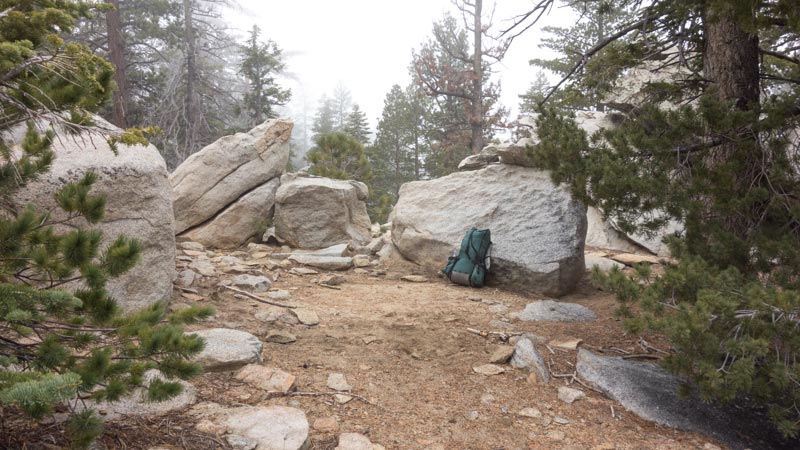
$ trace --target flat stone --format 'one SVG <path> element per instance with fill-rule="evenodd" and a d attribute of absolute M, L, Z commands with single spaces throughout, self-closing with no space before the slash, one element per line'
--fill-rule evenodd
<path fill-rule="evenodd" d="M 197 242 L 189 241 L 177 242 L 177 247 L 178 247 L 184 250 L 196 251 L 205 252 L 205 247 L 201 244 Z"/>
<path fill-rule="evenodd" d="M 784 441 L 762 414 L 735 407 L 721 408 L 701 401 L 696 393 L 685 396 L 678 394 L 682 381 L 656 364 L 626 360 L 621 357 L 599 356 L 585 349 L 579 349 L 576 368 L 579 377 L 639 417 L 666 426 L 705 434 L 724 443 L 734 449 L 757 448 L 800 448 L 800 440 Z M 746 442 L 747 436 L 759 436 L 759 442 Z"/>
<path fill-rule="evenodd" d="M 188 266 L 198 273 L 203 276 L 210 277 L 216 276 L 217 272 L 215 266 L 211 263 L 207 261 L 195 261 Z"/>
<path fill-rule="evenodd" d="M 196 276 L 197 278 L 197 273 L 190 269 L 185 269 L 179 273 L 177 278 L 175 282 L 180 286 L 188 288 L 194 283 Z"/>
<path fill-rule="evenodd" d="M 325 248 L 317 250 L 295 250 L 292 254 L 303 255 L 326 256 L 339 257 L 343 257 L 347 255 L 348 247 L 348 243 L 341 243 L 343 244 L 338 244 Z"/>
<path fill-rule="evenodd" d="M 402 276 L 400 279 L 404 281 L 416 283 L 422 283 L 427 282 L 429 281 L 427 277 L 422 276 L 418 275 L 405 275 L 407 276 Z"/>
<path fill-rule="evenodd" d="M 306 450 L 309 445 L 308 439 L 309 425 L 304 412 L 295 408 L 279 406 L 270 406 L 268 407 L 244 407 L 231 410 L 223 424 L 229 432 L 254 440 L 258 443 L 257 450 Z"/>
<path fill-rule="evenodd" d="M 335 401 L 340 404 L 345 404 L 350 402 L 353 398 L 352 396 L 341 394 L 335 394 L 334 397 Z"/>
<path fill-rule="evenodd" d="M 296 267 L 289 270 L 290 274 L 302 276 L 307 275 L 314 275 L 319 274 L 319 272 L 315 270 L 309 268 L 301 267 Z"/>
<path fill-rule="evenodd" d="M 253 292 L 265 292 L 269 290 L 272 284 L 271 280 L 264 276 L 257 276 L 242 274 L 244 275 L 237 275 L 232 278 L 232 284 L 237 287 L 243 289 Z"/>
<path fill-rule="evenodd" d="M 508 362 L 512 356 L 514 352 L 514 347 L 505 345 L 498 345 L 492 353 L 490 357 L 489 361 L 494 364 L 503 364 Z"/>
<path fill-rule="evenodd" d="M 511 314 L 511 316 L 524 321 L 549 321 L 572 322 L 585 322 L 595 320 L 597 316 L 593 311 L 581 305 L 550 300 L 544 300 L 527 304 L 523 311 Z"/>
<path fill-rule="evenodd" d="M 268 392 L 274 392 L 287 393 L 294 389 L 295 381 L 295 376 L 280 369 L 274 368 L 270 368 L 254 364 L 250 364 L 241 369 L 236 375 L 236 378 L 245 382 L 253 386 Z"/>
<path fill-rule="evenodd" d="M 327 383 L 327 387 L 334 390 L 339 391 L 351 391 L 352 387 L 347 381 L 345 375 L 340 373 L 331 373 L 328 378 Z"/>
<path fill-rule="evenodd" d="M 291 299 L 291 295 L 288 291 L 284 290 L 274 290 L 266 292 L 266 296 L 273 300 L 283 301 L 287 301 Z"/>
<path fill-rule="evenodd" d="M 534 407 L 528 407 L 521 409 L 518 413 L 519 416 L 531 418 L 541 418 L 543 415 L 539 409 Z"/>
<path fill-rule="evenodd" d="M 371 262 L 369 256 L 365 255 L 355 255 L 352 260 L 355 267 L 360 268 L 366 267 L 370 266 Z"/>
<path fill-rule="evenodd" d="M 361 434 L 355 433 L 343 433 L 339 435 L 338 445 L 334 450 L 373 450 L 373 445 L 367 437 Z"/>
<path fill-rule="evenodd" d="M 244 331 L 221 328 L 213 328 L 186 334 L 196 334 L 204 339 L 206 343 L 205 347 L 198 355 L 194 357 L 193 361 L 203 366 L 206 371 L 224 371 L 237 369 L 247 364 L 259 362 L 261 358 L 262 344 L 257 337 Z"/>
<path fill-rule="evenodd" d="M 532 373 L 536 373 L 538 381 L 549 384 L 550 378 L 549 372 L 541 356 L 534 346 L 533 342 L 527 338 L 521 338 L 514 347 L 514 353 L 511 360 L 511 366 L 520 369 L 525 369 Z"/>
<path fill-rule="evenodd" d="M 498 365 L 492 364 L 486 364 L 482 365 L 473 367 L 473 371 L 477 373 L 485 376 L 489 376 L 501 374 L 506 371 L 504 368 Z"/>
<path fill-rule="evenodd" d="M 331 286 L 337 286 L 342 284 L 346 281 L 344 277 L 340 275 L 327 275 L 320 278 L 320 284 L 325 284 Z"/>
<path fill-rule="evenodd" d="M 286 344 L 292 343 L 297 340 L 296 336 L 290 333 L 282 331 L 270 331 L 264 340 L 271 343 Z"/>
<path fill-rule="evenodd" d="M 331 433 L 339 431 L 339 425 L 337 419 L 334 417 L 323 417 L 315 420 L 313 424 L 313 429 L 319 432 L 327 433 Z"/>
<path fill-rule="evenodd" d="M 566 425 L 570 423 L 571 422 L 567 419 L 559 417 L 554 417 L 553 420 L 554 423 L 561 425 Z"/>
<path fill-rule="evenodd" d="M 303 308 L 292 309 L 292 311 L 300 323 L 304 325 L 311 326 L 318 325 L 320 321 L 318 316 L 316 312 L 312 310 Z"/>
<path fill-rule="evenodd" d="M 623 253 L 621 254 L 614 255 L 609 258 L 620 263 L 630 266 L 643 263 L 648 264 L 659 264 L 659 258 L 655 256 L 647 255 L 642 255 L 627 253 Z"/>
<path fill-rule="evenodd" d="M 576 401 L 587 397 L 583 391 L 565 386 L 560 386 L 558 389 L 558 399 L 568 404 L 571 404 Z"/>
<path fill-rule="evenodd" d="M 293 254 L 288 259 L 297 263 L 325 270 L 346 270 L 351 268 L 353 264 L 353 259 L 349 257 L 321 256 L 301 254 Z"/>
<path fill-rule="evenodd" d="M 551 340 L 548 345 L 552 347 L 556 347 L 568 350 L 576 350 L 580 344 L 584 341 L 579 338 L 567 338 L 569 339 L 557 340 Z"/>

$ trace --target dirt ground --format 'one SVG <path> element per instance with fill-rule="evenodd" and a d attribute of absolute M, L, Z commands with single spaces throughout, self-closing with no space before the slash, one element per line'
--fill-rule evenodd
<path fill-rule="evenodd" d="M 519 295 L 494 288 L 474 289 L 454 285 L 428 272 L 428 282 L 410 283 L 399 278 L 414 272 L 414 267 L 402 264 L 391 267 L 381 276 L 350 271 L 338 273 L 346 280 L 334 290 L 316 284 L 319 275 L 296 276 L 281 268 L 268 273 L 280 275 L 272 287 L 291 292 L 292 303 L 315 311 L 321 320 L 318 326 L 289 325 L 279 321 L 267 323 L 254 318 L 258 310 L 284 310 L 278 307 L 234 297 L 232 292 L 211 287 L 199 289 L 194 301 L 215 306 L 217 315 L 194 329 L 220 327 L 247 330 L 263 339 L 268 332 L 282 328 L 298 337 L 292 344 L 264 343 L 263 365 L 280 368 L 297 376 L 297 392 L 330 392 L 325 383 L 331 372 L 344 373 L 358 398 L 342 405 L 329 395 L 267 398 L 265 394 L 235 379 L 233 373 L 209 373 L 191 381 L 198 388 L 198 402 L 215 402 L 227 407 L 247 405 L 290 405 L 304 410 L 311 425 L 316 419 L 334 417 L 338 423 L 337 432 L 322 432 L 311 427 L 311 449 L 334 449 L 339 432 L 358 432 L 391 450 L 419 450 L 704 449 L 726 448 L 704 436 L 665 428 L 637 418 L 616 403 L 568 378 L 574 371 L 576 351 L 538 345 L 556 377 L 549 385 L 528 380 L 528 374 L 505 365 L 506 373 L 487 377 L 474 372 L 473 367 L 489 363 L 490 354 L 506 337 L 526 333 L 539 336 L 542 342 L 579 337 L 582 347 L 612 355 L 649 353 L 658 356 L 656 349 L 667 350 L 667 344 L 654 337 L 645 345 L 626 333 L 613 314 L 614 298 L 584 282 L 574 293 L 560 300 L 586 305 L 598 314 L 598 321 L 587 323 L 530 323 L 512 319 L 509 314 L 540 298 Z M 132 419 L 108 423 L 100 448 L 150 449 L 158 445 L 171 449 L 229 448 L 223 437 L 197 432 L 189 409 L 164 418 Z M 568 405 L 557 398 L 557 387 L 569 383 L 585 392 L 588 397 Z M 56 426 L 38 425 L 37 437 L 52 433 L 53 444 L 26 448 L 58 448 L 61 440 Z M 532 407 L 540 410 L 544 416 L 535 418 L 518 415 L 519 410 Z M 177 288 L 172 302 L 192 303 Z M 556 417 L 569 421 L 564 425 L 553 422 Z M 470 329 L 490 333 L 483 337 Z"/>
<path fill-rule="evenodd" d="M 428 283 L 409 283 L 398 278 L 412 272 L 413 267 L 400 265 L 381 277 L 344 272 L 345 281 L 336 291 L 313 283 L 319 277 L 284 274 L 273 287 L 290 291 L 294 303 L 313 309 L 320 316 L 320 325 L 309 327 L 276 323 L 267 325 L 254 318 L 256 310 L 278 308 L 220 293 L 211 302 L 219 311 L 212 325 L 246 330 L 262 337 L 275 328 L 282 328 L 298 337 L 293 344 L 264 344 L 264 365 L 289 371 L 297 376 L 297 392 L 326 392 L 326 377 L 333 372 L 343 372 L 356 393 L 370 402 L 355 399 L 342 405 L 329 396 L 267 399 L 228 374 L 208 374 L 198 383 L 200 400 L 232 405 L 282 404 L 304 409 L 311 423 L 317 418 L 336 417 L 340 432 L 359 432 L 390 449 L 501 450 L 526 449 L 689 449 L 724 447 L 700 435 L 675 431 L 639 419 L 600 394 L 576 384 L 588 397 L 569 406 L 557 399 L 557 387 L 571 380 L 557 377 L 549 385 L 529 381 L 526 373 L 506 365 L 506 373 L 487 377 L 473 372 L 472 367 L 488 363 L 490 354 L 504 337 L 493 334 L 483 338 L 469 329 L 506 334 L 531 333 L 545 340 L 580 338 L 584 347 L 617 355 L 622 351 L 637 354 L 654 352 L 626 334 L 613 314 L 614 298 L 584 282 L 575 293 L 561 299 L 587 306 L 600 316 L 592 323 L 529 323 L 510 319 L 509 312 L 518 311 L 534 299 L 492 288 L 474 289 L 454 285 L 428 273 Z M 552 347 L 545 355 L 553 374 L 572 374 L 577 353 Z M 336 433 L 326 434 L 312 430 L 313 449 L 333 449 Z M 522 408 L 537 407 L 545 418 L 530 418 L 517 415 Z M 569 420 L 565 426 L 550 422 L 555 416 Z M 654 349 L 667 346 L 654 338 L 648 342 Z"/>

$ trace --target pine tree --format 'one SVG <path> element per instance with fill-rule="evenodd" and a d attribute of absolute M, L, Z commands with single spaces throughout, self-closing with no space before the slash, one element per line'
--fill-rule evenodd
<path fill-rule="evenodd" d="M 637 104 L 619 105 L 621 126 L 587 137 L 570 118 L 548 109 L 538 116 L 537 129 L 541 142 L 532 149 L 534 158 L 551 171 L 555 181 L 568 183 L 577 197 L 599 208 L 625 231 L 655 229 L 671 218 L 684 222 L 685 235 L 670 240 L 678 264 L 668 264 L 658 278 L 642 267 L 633 278 L 614 271 L 609 276 L 595 275 L 596 280 L 616 292 L 631 332 L 652 328 L 664 332 L 675 350 L 664 363 L 673 372 L 689 377 L 705 399 L 728 401 L 748 399 L 765 406 L 783 434 L 795 437 L 800 430 L 800 363 L 800 328 L 797 323 L 800 312 L 800 176 L 796 130 L 800 128 L 800 10 L 793 1 L 736 0 L 724 2 L 658 0 L 637 10 L 633 18 L 584 51 L 568 70 L 588 80 L 607 80 L 610 73 L 643 64 L 667 75 L 644 85 Z M 615 48 L 620 39 L 629 39 Z"/>
<path fill-rule="evenodd" d="M 357 104 L 354 104 L 351 111 L 347 116 L 344 125 L 343 132 L 355 138 L 363 145 L 369 144 L 369 140 L 370 133 L 369 124 L 365 113 L 361 110 Z"/>
<path fill-rule="evenodd" d="M 260 30 L 258 26 L 254 25 L 246 45 L 242 47 L 243 59 L 240 64 L 240 72 L 248 82 L 249 88 L 244 97 L 244 103 L 251 121 L 249 126 L 255 126 L 261 123 L 266 119 L 276 117 L 275 107 L 285 105 L 291 97 L 291 90 L 283 89 L 278 86 L 274 77 L 285 69 L 285 64 L 282 59 L 281 51 L 274 42 L 270 40 L 265 44 L 258 41 Z"/>
<path fill-rule="evenodd" d="M 335 125 L 334 121 L 335 113 L 333 100 L 324 95 L 320 98 L 318 108 L 313 120 L 311 129 L 312 131 L 312 140 L 315 141 L 320 137 L 324 135 L 329 134 L 335 131 Z"/>
<path fill-rule="evenodd" d="M 309 174 L 338 179 L 353 180 L 359 181 L 369 184 L 372 179 L 371 167 L 365 153 L 363 145 L 353 137 L 342 132 L 333 132 L 319 137 L 315 140 L 316 146 L 307 154 L 307 158 L 312 165 Z"/>
<path fill-rule="evenodd" d="M 70 33 L 76 21 L 92 13 L 96 4 L 47 0 L 21 2 L 0 0 L 0 75 L 5 87 L 0 93 L 0 295 L 0 403 L 9 411 L 17 409 L 37 419 L 51 412 L 57 403 L 74 407 L 76 397 L 114 401 L 142 384 L 145 370 L 156 367 L 169 376 L 187 377 L 197 373 L 198 367 L 185 360 L 203 348 L 201 339 L 185 335 L 178 324 L 211 314 L 207 309 L 191 309 L 165 322 L 165 305 L 161 304 L 135 314 L 121 315 L 105 288 L 106 281 L 125 272 L 138 261 L 142 246 L 135 240 L 120 236 L 104 249 L 100 246 L 102 234 L 90 226 L 102 220 L 106 200 L 90 193 L 97 176 L 88 172 L 80 181 L 64 185 L 55 197 L 66 218 L 54 223 L 54 211 L 38 212 L 33 204 L 21 209 L 14 204 L 14 193 L 50 168 L 55 156 L 50 146 L 55 138 L 68 139 L 71 131 L 96 132 L 86 111 L 96 110 L 110 98 L 113 67 L 83 46 L 65 42 L 59 33 Z M 102 429 L 100 420 L 90 410 L 74 414 L 65 429 L 76 448 L 86 448 Z M 148 390 L 149 399 L 160 400 L 180 393 L 180 386 L 174 382 L 150 383 Z M 109 138 L 112 149 L 117 142 L 142 143 L 142 136 L 137 131 Z M 25 137 L 13 147 L 8 139 L 27 121 Z M 74 281 L 82 282 L 80 289 L 69 288 Z"/>

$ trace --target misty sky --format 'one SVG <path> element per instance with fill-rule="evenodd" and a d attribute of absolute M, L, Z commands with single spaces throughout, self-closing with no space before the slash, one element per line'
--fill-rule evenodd
<path fill-rule="evenodd" d="M 293 91 L 292 110 L 300 109 L 305 98 L 312 118 L 320 95 L 326 93 L 330 95 L 338 83 L 342 83 L 351 91 L 353 99 L 366 113 L 373 129 L 382 111 L 384 98 L 393 84 L 407 85 L 410 81 L 409 70 L 412 51 L 431 36 L 433 22 L 442 18 L 446 10 L 460 15 L 449 0 L 301 0 L 285 1 L 239 0 L 239 9 L 225 14 L 243 32 L 256 24 L 262 29 L 264 39 L 273 39 L 285 53 L 291 80 L 283 80 Z M 518 96 L 527 89 L 536 71 L 527 64 L 531 58 L 543 56 L 537 45 L 539 31 L 538 26 L 516 40 L 503 61 L 494 67 L 502 84 L 502 103 L 512 109 L 512 118 L 517 114 Z M 495 10 L 493 31 L 503 28 L 513 16 L 529 9 L 533 0 L 501 0 Z M 562 24 L 568 15 L 564 8 L 555 8 L 543 22 L 547 24 Z M 486 0 L 483 11 L 491 11 L 492 3 Z"/>

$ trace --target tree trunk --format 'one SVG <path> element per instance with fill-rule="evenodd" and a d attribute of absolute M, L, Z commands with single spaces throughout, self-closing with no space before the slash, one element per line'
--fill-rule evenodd
<path fill-rule="evenodd" d="M 106 13 L 106 19 L 109 57 L 115 69 L 114 78 L 117 88 L 112 95 L 113 113 L 112 122 L 118 127 L 123 128 L 127 128 L 126 108 L 128 101 L 128 96 L 126 75 L 125 68 L 125 59 L 118 0 L 106 0 L 106 3 L 113 5 L 114 9 Z"/>
<path fill-rule="evenodd" d="M 704 19 L 704 29 L 706 37 L 704 59 L 704 76 L 711 84 L 706 90 L 732 109 L 743 111 L 756 111 L 756 118 L 759 107 L 759 65 L 758 36 L 749 33 L 741 26 L 741 19 L 733 18 L 733 13 L 722 7 L 708 7 Z M 730 179 L 733 197 L 741 198 L 752 185 L 757 173 L 756 166 L 760 167 L 759 156 L 752 150 L 756 144 L 754 134 L 746 128 L 737 130 L 726 130 L 725 134 L 732 138 L 731 141 L 714 148 L 704 158 L 705 167 L 711 171 L 719 170 L 725 166 L 729 166 L 725 172 Z M 746 240 L 753 225 L 746 215 L 726 214 L 726 217 L 719 217 L 725 230 L 741 240 Z M 731 166 L 732 161 L 744 161 L 744 164 L 738 163 Z M 706 214 L 714 214 L 710 208 Z M 755 17 L 751 17 L 752 22 L 755 23 Z"/>
<path fill-rule="evenodd" d="M 482 99 L 483 95 L 482 88 L 483 75 L 482 56 L 482 0 L 475 0 L 474 9 L 474 51 L 472 65 L 473 63 L 472 98 L 472 110 L 470 119 L 471 131 L 471 150 L 473 154 L 479 153 L 483 147 L 483 104 Z"/>
<path fill-rule="evenodd" d="M 196 62 L 196 42 L 195 31 L 193 25 L 193 11 L 192 13 L 193 0 L 183 0 L 185 28 L 186 60 L 186 89 L 184 102 L 185 130 L 184 143 L 181 156 L 182 160 L 189 156 L 194 150 L 196 143 L 196 136 L 199 125 L 199 105 L 197 101 L 197 82 L 198 78 Z"/>

